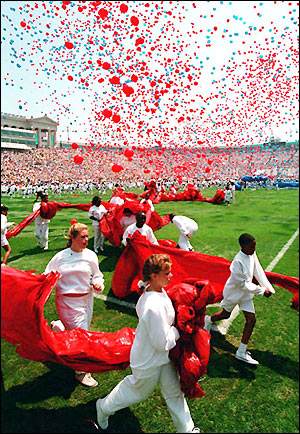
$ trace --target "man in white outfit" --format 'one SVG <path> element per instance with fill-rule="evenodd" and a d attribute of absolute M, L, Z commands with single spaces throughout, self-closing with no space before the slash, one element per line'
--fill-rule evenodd
<path fill-rule="evenodd" d="M 107 209 L 101 204 L 101 199 L 99 196 L 95 196 L 92 200 L 92 205 L 89 210 L 88 215 L 91 220 L 92 220 L 92 224 L 94 233 L 94 250 L 97 255 L 99 252 L 99 248 L 103 253 L 104 247 L 104 236 L 101 231 L 99 225 L 99 223 L 103 216 L 107 213 Z"/>
<path fill-rule="evenodd" d="M 143 269 L 143 286 L 144 292 L 139 299 L 136 306 L 136 310 L 139 320 L 130 354 L 130 365 L 132 373 L 126 377 L 103 399 L 98 399 L 96 403 L 97 419 L 99 426 L 103 429 L 108 429 L 108 418 L 117 411 L 146 399 L 154 390 L 158 383 L 175 426 L 177 433 L 200 433 L 199 428 L 195 427 L 186 400 L 180 388 L 179 378 L 175 368 L 169 357 L 169 351 L 175 346 L 179 336 L 178 329 L 174 327 L 175 313 L 172 303 L 163 287 L 167 285 L 171 277 L 171 263 L 168 255 L 154 254 L 146 260 Z"/>
<path fill-rule="evenodd" d="M 192 236 L 198 229 L 198 225 L 195 221 L 188 217 L 179 215 L 169 214 L 170 220 L 178 229 L 180 232 L 180 236 L 177 245 L 180 248 L 187 251 L 192 251 L 194 250 L 189 240 Z"/>
<path fill-rule="evenodd" d="M 48 250 L 49 234 L 49 225 L 50 219 L 46 219 L 42 218 L 40 215 L 36 217 L 35 222 L 35 236 L 37 240 L 39 246 L 45 250 Z M 41 203 L 42 202 L 48 202 L 48 196 L 47 194 L 38 192 L 37 194 L 37 198 L 33 205 L 33 211 L 37 211 L 41 207 Z M 37 200 L 40 195 L 41 201 L 40 203 Z"/>
<path fill-rule="evenodd" d="M 128 226 L 123 235 L 122 243 L 125 247 L 127 244 L 129 238 L 130 240 L 130 236 L 134 234 L 137 230 L 138 231 L 144 236 L 153 244 L 158 245 L 158 242 L 155 236 L 151 227 L 146 224 L 146 215 L 144 212 L 140 212 L 136 214 L 136 223 L 132 224 Z"/>
<path fill-rule="evenodd" d="M 259 365 L 258 361 L 252 358 L 250 352 L 246 350 L 256 322 L 255 310 L 253 301 L 254 295 L 263 295 L 269 298 L 275 291 L 268 279 L 258 259 L 255 251 L 256 245 L 255 239 L 251 234 L 244 233 L 239 238 L 239 242 L 241 249 L 234 258 L 230 266 L 231 274 L 226 283 L 223 292 L 223 298 L 221 304 L 222 310 L 210 316 L 205 315 L 205 324 L 204 328 L 209 331 L 215 323 L 217 321 L 228 319 L 237 304 L 243 312 L 246 320 L 240 345 L 236 352 L 235 357 L 240 360 L 253 365 Z M 253 283 L 253 276 L 259 284 Z"/>

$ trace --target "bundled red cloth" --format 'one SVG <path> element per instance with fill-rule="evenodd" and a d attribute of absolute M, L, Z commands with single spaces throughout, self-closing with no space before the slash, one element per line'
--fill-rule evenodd
<path fill-rule="evenodd" d="M 221 301 L 223 289 L 227 279 L 230 275 L 230 261 L 224 258 L 216 256 L 208 255 L 198 252 L 191 252 L 165 245 L 162 240 L 159 240 L 159 245 L 154 245 L 148 242 L 140 233 L 136 232 L 132 239 L 130 244 L 123 251 L 116 266 L 112 281 L 112 290 L 117 297 L 123 298 L 133 292 L 139 292 L 137 284 L 138 280 L 142 279 L 142 269 L 145 261 L 152 253 L 164 253 L 170 256 L 172 263 L 172 276 L 170 284 L 180 283 L 185 282 L 193 284 L 198 281 L 209 281 L 209 285 L 205 286 L 204 291 L 207 297 L 207 304 L 213 304 Z M 284 275 L 272 272 L 266 272 L 266 275 L 271 283 L 286 289 L 291 292 L 294 296 L 292 301 L 293 307 L 297 307 L 299 292 L 299 278 Z"/>
<path fill-rule="evenodd" d="M 53 332 L 44 316 L 44 307 L 58 278 L 58 273 L 50 273 L 46 275 L 39 275 L 7 267 L 1 267 L 1 337 L 16 346 L 16 350 L 19 355 L 27 359 L 42 362 L 55 362 L 69 367 L 73 369 L 88 372 L 99 372 L 117 369 L 125 369 L 129 364 L 129 356 L 134 337 L 134 329 L 125 327 L 115 332 L 92 332 L 78 328 L 57 333 Z"/>

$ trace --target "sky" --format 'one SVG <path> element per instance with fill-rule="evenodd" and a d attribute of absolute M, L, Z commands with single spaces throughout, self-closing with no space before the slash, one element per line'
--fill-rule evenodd
<path fill-rule="evenodd" d="M 36 117 L 46 114 L 59 123 L 57 140 L 116 146 L 170 146 L 177 148 L 188 146 L 243 146 L 268 141 L 271 135 L 286 141 L 298 140 L 298 92 L 299 88 L 298 47 L 299 3 L 294 1 L 241 2 L 237 1 L 148 1 L 114 2 L 104 1 L 27 1 L 1 1 L 1 112 Z"/>

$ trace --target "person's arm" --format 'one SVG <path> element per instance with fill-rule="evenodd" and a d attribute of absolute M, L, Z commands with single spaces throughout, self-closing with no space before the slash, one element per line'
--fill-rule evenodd
<path fill-rule="evenodd" d="M 49 262 L 46 267 L 45 272 L 44 270 L 43 274 L 47 274 L 51 272 L 51 271 L 55 272 L 58 271 L 58 255 L 56 254 Z"/>
<path fill-rule="evenodd" d="M 98 257 L 97 259 L 96 253 L 95 255 L 91 261 L 92 276 L 92 280 L 91 283 L 95 290 L 101 292 L 104 290 L 104 277 L 102 273 L 99 268 Z"/>
<path fill-rule="evenodd" d="M 239 288 L 247 292 L 249 292 L 256 295 L 263 295 L 265 290 L 266 289 L 262 287 L 253 283 L 251 277 L 246 274 L 244 270 L 243 265 L 240 261 L 236 260 L 234 260 L 231 265 L 230 267 L 231 273 L 231 277 L 235 284 L 239 286 Z"/>
<path fill-rule="evenodd" d="M 272 293 L 275 293 L 275 291 L 273 287 L 269 281 L 263 269 L 255 252 L 254 255 L 254 276 L 258 282 L 260 286 L 264 287 L 266 289 Z"/>
<path fill-rule="evenodd" d="M 179 333 L 176 327 L 169 325 L 167 320 L 166 313 L 163 306 L 157 306 L 156 310 L 150 309 L 147 311 L 143 317 L 148 333 L 151 343 L 154 348 L 159 351 L 168 351 L 175 347 L 177 339 L 179 338 Z"/>
<path fill-rule="evenodd" d="M 158 240 L 157 240 L 151 227 L 149 227 L 148 231 L 148 235 L 147 237 L 148 239 L 152 244 L 159 245 Z"/>
<path fill-rule="evenodd" d="M 123 235 L 122 242 L 122 243 L 126 248 L 127 244 L 127 239 L 129 235 L 129 227 L 127 227 Z"/>

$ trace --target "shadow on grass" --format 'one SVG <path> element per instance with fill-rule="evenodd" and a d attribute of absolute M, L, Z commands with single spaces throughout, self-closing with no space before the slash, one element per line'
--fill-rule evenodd
<path fill-rule="evenodd" d="M 109 299 L 104 302 L 107 308 L 116 311 L 128 314 L 132 316 L 136 316 L 136 313 L 135 306 L 139 298 L 139 296 L 137 293 L 133 293 L 124 298 L 120 299 L 116 297 L 115 296 L 111 289 L 110 289 L 107 295 Z M 128 303 L 132 306 L 127 306 L 126 303 Z M 115 302 L 111 300 L 114 298 Z"/>
<path fill-rule="evenodd" d="M 122 252 L 123 251 L 119 248 L 109 245 L 105 245 L 104 250 L 104 252 L 100 255 L 104 256 L 104 259 L 100 260 L 100 268 L 102 272 L 111 272 L 115 270 L 116 266 L 117 263 Z"/>
<path fill-rule="evenodd" d="M 37 246 L 34 247 L 30 249 L 24 250 L 19 254 L 14 256 L 10 256 L 9 261 L 10 262 L 15 261 L 19 259 L 26 257 L 24 256 L 28 256 L 46 253 L 50 251 L 51 253 L 51 249 L 44 251 L 41 247 Z M 55 249 L 52 251 L 56 253 L 56 250 Z"/>
<path fill-rule="evenodd" d="M 240 377 L 251 380 L 255 378 L 255 371 L 257 367 L 240 361 L 235 358 L 236 347 L 226 340 L 226 337 L 221 335 L 222 334 L 212 332 L 211 347 L 211 356 L 208 368 L 210 377 L 231 378 L 236 377 Z M 299 367 L 298 362 L 291 360 L 290 358 L 275 354 L 269 351 L 263 351 L 254 349 L 250 351 L 253 358 L 259 361 L 260 366 L 265 366 L 279 374 L 287 377 L 298 382 L 299 376 Z M 222 360 L 220 364 L 220 356 Z"/>
<path fill-rule="evenodd" d="M 95 425 L 96 417 L 95 400 L 73 407 L 65 407 L 58 409 L 51 409 L 39 408 L 29 409 L 21 408 L 12 401 L 7 401 L 4 396 L 2 400 L 2 409 L 1 432 L 6 433 L 79 433 L 77 434 L 106 432 L 115 433 L 142 433 L 139 422 L 129 409 L 125 409 L 117 413 L 111 417 L 108 430 L 103 431 Z"/>

